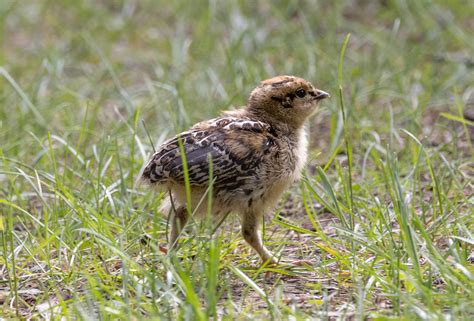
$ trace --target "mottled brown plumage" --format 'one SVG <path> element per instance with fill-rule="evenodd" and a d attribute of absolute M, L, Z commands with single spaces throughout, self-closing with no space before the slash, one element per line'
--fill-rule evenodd
<path fill-rule="evenodd" d="M 242 219 L 242 233 L 244 238 L 257 252 L 263 260 L 276 263 L 275 259 L 262 243 L 259 227 L 263 213 L 276 204 L 282 193 L 293 183 L 298 180 L 306 159 L 307 143 L 304 128 L 304 121 L 313 112 L 319 101 L 330 95 L 315 88 L 308 82 L 301 78 L 290 76 L 280 76 L 263 81 L 251 94 L 246 107 L 233 111 L 225 112 L 221 117 L 198 123 L 188 130 L 165 142 L 152 157 L 143 172 L 142 179 L 154 185 L 166 187 L 171 193 L 174 212 L 171 224 L 170 247 L 175 244 L 180 231 L 187 221 L 184 168 L 180 151 L 180 142 L 185 153 L 192 196 L 192 208 L 197 215 L 207 212 L 206 202 L 199 208 L 195 208 L 205 193 L 209 185 L 210 162 L 212 162 L 213 192 L 213 205 L 212 212 L 216 220 L 231 212 L 238 213 Z"/>

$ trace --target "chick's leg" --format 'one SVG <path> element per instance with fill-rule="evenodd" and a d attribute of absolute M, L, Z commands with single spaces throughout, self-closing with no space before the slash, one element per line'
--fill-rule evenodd
<path fill-rule="evenodd" d="M 171 229 L 169 241 L 169 247 L 170 249 L 175 246 L 176 246 L 177 242 L 177 238 L 178 238 L 181 231 L 184 227 L 188 220 L 189 216 L 186 207 L 178 207 L 177 209 L 172 211 L 173 212 L 169 215 L 172 215 L 171 222 Z"/>
<path fill-rule="evenodd" d="M 251 212 L 249 213 L 245 213 L 242 218 L 243 221 L 241 230 L 244 238 L 251 247 L 257 252 L 264 262 L 268 262 L 271 264 L 276 264 L 277 262 L 276 258 L 271 254 L 263 244 L 262 237 L 260 231 L 260 223 L 262 216 Z"/>

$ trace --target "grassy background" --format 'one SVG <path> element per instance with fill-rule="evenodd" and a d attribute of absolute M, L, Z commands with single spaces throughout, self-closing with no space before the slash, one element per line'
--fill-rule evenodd
<path fill-rule="evenodd" d="M 261 1 L 257 2 L 177 1 L 3 1 L 0 5 L 2 47 L 0 63 L 0 318 L 133 319 L 153 318 L 206 319 L 213 316 L 226 319 L 282 318 L 365 319 L 470 319 L 474 316 L 473 191 L 473 105 L 474 7 L 470 1 Z M 248 93 L 260 80 L 280 74 L 294 74 L 308 79 L 333 97 L 309 123 L 312 152 L 304 180 L 284 197 L 280 207 L 266 217 L 266 243 L 283 261 L 277 268 L 260 268 L 258 259 L 240 237 L 237 218 L 231 218 L 213 236 L 198 222 L 191 225 L 176 258 L 169 256 L 159 249 L 166 244 L 166 217 L 156 211 L 162 197 L 133 184 L 151 150 L 144 123 L 155 145 L 200 120 L 216 116 L 221 110 L 245 104 Z M 308 259 L 308 263 L 297 267 L 283 262 L 288 259 Z M 341 66 L 341 49 L 349 32 L 350 37 Z"/>

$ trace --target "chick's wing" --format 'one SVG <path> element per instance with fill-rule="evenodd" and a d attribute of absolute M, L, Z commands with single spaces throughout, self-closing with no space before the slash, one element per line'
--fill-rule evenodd
<path fill-rule="evenodd" d="M 165 183 L 169 181 L 177 183 L 184 183 L 185 178 L 183 160 L 180 149 L 180 143 L 184 152 L 188 171 L 189 181 L 192 186 L 206 186 L 209 182 L 210 167 L 212 166 L 212 172 L 216 185 L 227 185 L 232 184 L 247 177 L 251 177 L 256 174 L 261 159 L 272 146 L 272 139 L 269 126 L 265 123 L 247 120 L 228 118 L 220 118 L 197 124 L 189 130 L 176 136 L 163 144 L 153 156 L 143 172 L 143 178 L 152 183 Z"/>

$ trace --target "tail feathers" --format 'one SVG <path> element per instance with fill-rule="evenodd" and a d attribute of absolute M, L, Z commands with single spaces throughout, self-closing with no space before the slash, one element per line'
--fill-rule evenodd
<path fill-rule="evenodd" d="M 151 163 L 149 163 L 140 173 L 136 179 L 135 182 L 135 187 L 140 187 L 153 185 L 155 185 L 153 184 L 157 182 L 153 180 L 152 175 L 152 171 L 154 170 L 155 164 Z"/>
<path fill-rule="evenodd" d="M 156 165 L 152 162 L 150 162 L 143 170 L 143 171 L 140 176 L 142 177 L 140 178 L 146 179 L 151 181 L 151 174 L 154 169 Z"/>

